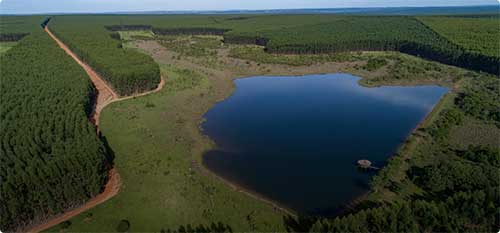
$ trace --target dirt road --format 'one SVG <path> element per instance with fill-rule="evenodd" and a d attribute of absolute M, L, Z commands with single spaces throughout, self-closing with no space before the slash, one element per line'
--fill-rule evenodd
<path fill-rule="evenodd" d="M 99 121 L 101 112 L 105 107 L 111 103 L 151 94 L 159 91 L 164 87 L 165 83 L 163 76 L 158 86 L 158 87 L 154 90 L 120 98 L 117 94 L 92 68 L 82 61 L 63 43 L 46 27 L 45 30 L 54 41 L 85 70 L 96 88 L 96 96 L 94 110 L 89 120 L 96 126 L 98 132 L 99 134 Z M 40 224 L 33 226 L 31 226 L 21 232 L 40 232 L 70 219 L 75 216 L 104 202 L 115 196 L 119 192 L 121 184 L 121 180 L 116 168 L 109 169 L 108 180 L 105 186 L 103 192 L 88 201 L 82 205 L 59 215 L 52 218 Z"/>

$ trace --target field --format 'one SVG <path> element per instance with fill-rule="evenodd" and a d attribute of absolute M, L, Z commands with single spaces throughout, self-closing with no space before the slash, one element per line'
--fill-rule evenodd
<path fill-rule="evenodd" d="M 500 205 L 495 200 L 497 181 L 494 138 L 499 132 L 497 76 L 469 70 L 445 64 L 460 64 L 441 59 L 458 51 L 461 60 L 470 52 L 481 55 L 475 61 L 491 56 L 491 47 L 476 49 L 461 41 L 457 28 L 438 29 L 436 18 L 418 17 L 367 17 L 316 15 L 302 15 L 126 16 L 56 16 L 48 27 L 123 95 L 149 90 L 157 85 L 160 74 L 167 79 L 165 88 L 156 94 L 114 103 L 103 111 L 101 121 L 102 138 L 95 145 L 106 145 L 105 150 L 122 178 L 121 192 L 112 199 L 48 231 L 121 231 L 124 224 L 129 227 L 125 231 L 157 231 L 179 230 L 200 225 L 207 226 L 220 223 L 234 231 L 320 231 L 389 231 L 425 230 L 432 231 L 490 231 L 495 214 Z M 217 177 L 201 165 L 201 154 L 215 145 L 198 130 L 205 112 L 218 102 L 229 96 L 235 87 L 232 81 L 236 78 L 256 75 L 292 75 L 344 72 L 362 77 L 361 84 L 367 86 L 436 84 L 449 87 L 451 91 L 420 127 L 408 139 L 373 180 L 372 189 L 355 207 L 336 219 L 322 219 L 314 224 L 288 216 L 289 212 Z M 37 26 L 26 26 L 40 18 L 28 17 L 24 20 L 15 18 L 5 18 L 2 32 L 31 33 L 5 54 L 20 52 L 36 40 L 48 42 Z M 40 134 L 22 136 L 15 130 L 10 135 L 38 145 Z M 13 176 L 12 168 L 22 166 L 27 162 L 9 159 L 9 173 L 2 173 L 2 179 Z M 11 227 L 11 219 L 26 212 L 2 214 L 2 227 Z M 43 150 L 45 157 L 64 158 L 68 152 L 55 153 L 57 148 L 52 151 Z M 499 61 L 493 59 L 481 64 L 490 72 Z M 2 70 L 2 79 L 19 72 L 10 67 Z M 55 124 L 45 133 L 57 135 L 61 129 Z M 492 29 L 486 22 L 476 29 L 482 33 Z M 40 215 L 23 215 L 24 222 L 36 220 Z M 14 122 L 14 118 L 2 109 L 2 118 Z M 23 109 L 41 119 L 59 119 L 51 115 L 42 117 Z M 2 81 L 2 89 L 14 87 L 12 83 Z M 414 41 L 412 51 L 401 42 Z M 89 93 L 78 95 L 85 101 L 91 101 Z M 13 149 L 27 157 L 34 152 Z M 11 148 L 3 146 L 1 161 L 7 161 L 4 151 Z M 37 91 L 30 83 L 22 83 L 28 90 Z M 404 220 L 401 226 L 391 222 L 396 218 Z M 357 37 L 367 39 L 345 44 Z M 74 119 L 84 120 L 92 128 L 84 115 Z M 59 64 L 73 69 L 75 64 Z M 43 69 L 37 66 L 31 70 L 38 72 Z M 3 138 L 5 146 L 13 142 Z M 47 216 L 62 209 L 41 214 Z M 459 209 L 461 204 L 468 206 L 466 210 Z M 2 95 L 2 108 L 7 99 Z M 74 151 L 87 151 L 74 146 Z M 411 55 L 417 53 L 427 60 Z M 477 66 L 470 69 L 485 70 Z"/>

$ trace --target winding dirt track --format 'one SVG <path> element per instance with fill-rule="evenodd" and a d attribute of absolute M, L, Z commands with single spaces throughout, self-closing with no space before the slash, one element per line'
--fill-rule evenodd
<path fill-rule="evenodd" d="M 97 133 L 99 133 L 99 122 L 101 111 L 108 105 L 114 102 L 125 100 L 150 94 L 160 91 L 164 87 L 165 83 L 163 76 L 158 86 L 155 90 L 154 90 L 120 98 L 116 92 L 89 66 L 78 58 L 71 50 L 54 35 L 50 31 L 47 26 L 45 30 L 52 39 L 87 72 L 96 89 L 96 96 L 94 110 L 89 120 L 97 127 Z M 119 193 L 121 182 L 120 177 L 116 169 L 114 167 L 109 170 L 108 181 L 105 186 L 103 192 L 99 194 L 85 203 L 84 204 L 35 226 L 31 226 L 21 232 L 40 232 L 70 219 L 75 216 L 108 200 Z"/>

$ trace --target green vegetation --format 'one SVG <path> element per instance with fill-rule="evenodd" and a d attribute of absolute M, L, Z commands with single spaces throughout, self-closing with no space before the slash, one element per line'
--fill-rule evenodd
<path fill-rule="evenodd" d="M 364 85 L 368 86 L 393 85 L 408 85 L 431 84 L 438 84 L 450 87 L 466 74 L 466 71 L 455 68 L 457 67 L 448 66 L 434 62 L 416 58 L 416 57 L 404 54 L 392 52 L 391 53 L 383 52 L 365 52 L 362 57 L 368 62 L 364 65 L 358 66 L 357 69 L 349 72 L 357 74 L 362 77 L 368 77 L 360 81 Z M 369 64 L 370 61 L 376 64 Z"/>
<path fill-rule="evenodd" d="M 113 104 L 102 113 L 101 129 L 115 155 L 114 163 L 122 178 L 121 192 L 111 200 L 51 230 L 62 228 L 71 231 L 151 231 L 180 232 L 283 231 L 286 226 L 291 230 L 326 232 L 365 231 L 494 231 L 499 224 L 498 165 L 499 106 L 498 77 L 472 72 L 394 52 L 361 52 L 367 50 L 398 51 L 466 68 L 498 74 L 498 57 L 494 54 L 496 38 L 488 39 L 494 24 L 471 17 L 434 18 L 315 15 L 181 16 L 56 16 L 49 26 L 70 48 L 95 69 L 122 95 L 155 88 L 159 81 L 160 70 L 167 79 L 166 87 L 160 93 Z M 335 219 L 305 220 L 286 218 L 283 226 L 282 213 L 271 206 L 231 188 L 203 170 L 200 154 L 212 145 L 199 132 L 198 124 L 209 107 L 229 94 L 233 77 L 254 74 L 293 74 L 330 71 L 348 72 L 364 77 L 362 84 L 370 86 L 385 85 L 438 84 L 450 87 L 451 91 L 418 130 L 414 132 L 397 153 L 373 179 L 371 192 L 357 208 Z M 20 17 L 0 16 L 0 32 L 5 33 L 32 33 L 1 57 L 0 126 L 1 130 L 0 211 L 2 229 L 16 229 L 31 220 L 40 220 L 83 202 L 100 191 L 106 178 L 106 150 L 87 119 L 91 109 L 93 89 L 83 71 L 45 35 L 35 31 L 44 17 Z M 173 52 L 160 68 L 149 56 L 127 48 L 136 39 L 154 39 Z M 250 43 L 264 46 L 221 45 L 221 36 L 200 36 L 199 34 L 222 34 L 226 43 Z M 462 22 L 475 33 L 460 32 Z M 208 63 L 194 62 L 191 58 L 213 61 Z M 152 29 L 166 35 L 152 35 Z M 216 62 L 225 66 L 208 66 Z M 162 56 L 154 51 L 155 59 Z"/>
<path fill-rule="evenodd" d="M 158 65 L 150 57 L 132 50 L 126 50 L 122 48 L 121 41 L 114 40 L 104 28 L 100 28 L 93 25 L 71 24 L 58 19 L 53 19 L 49 26 L 57 37 L 63 41 L 66 45 L 105 79 L 119 95 L 128 95 L 139 92 L 155 89 L 160 81 L 160 73 Z"/>
<path fill-rule="evenodd" d="M 448 197 L 443 201 L 438 202 L 434 201 L 418 200 L 410 202 L 404 202 L 398 203 L 384 207 L 362 210 L 355 214 L 351 214 L 347 216 L 330 221 L 320 221 L 314 224 L 310 229 L 311 232 L 493 232 L 497 230 L 495 225 L 498 209 L 495 205 L 500 197 L 498 188 L 486 191 L 464 192 L 458 192 Z"/>
<path fill-rule="evenodd" d="M 93 30 L 93 32 L 84 34 L 104 34 L 104 28 L 114 31 L 151 30 L 159 35 L 223 35 L 225 43 L 264 45 L 267 53 L 333 53 L 349 51 L 369 50 L 382 51 L 397 51 L 456 66 L 498 74 L 500 61 L 498 56 L 493 56 L 496 47 L 495 32 L 497 28 L 493 22 L 494 18 L 448 17 L 450 26 L 445 25 L 446 33 L 433 24 L 435 18 L 429 17 L 404 17 L 317 15 L 253 15 L 234 20 L 235 16 L 225 15 L 190 15 L 142 16 L 58 16 L 55 24 L 66 24 L 65 28 L 73 30 L 81 26 L 74 26 L 83 24 L 87 25 L 87 29 L 81 31 Z M 482 24 L 478 28 L 479 32 L 467 39 L 468 46 L 448 34 L 467 34 L 461 28 L 462 18 L 465 22 L 474 21 L 467 26 L 471 28 L 476 24 Z M 471 49 L 470 45 L 483 46 L 482 40 L 488 40 L 487 49 L 481 50 Z M 95 40 L 103 40 L 95 36 Z M 488 35 L 486 39 L 483 35 Z"/>
<path fill-rule="evenodd" d="M 0 15 L 0 35 L 9 34 L 24 34 L 29 33 L 40 30 L 40 23 L 46 18 L 43 16 L 10 16 Z"/>
<path fill-rule="evenodd" d="M 230 55 L 231 57 L 254 61 L 259 63 L 278 64 L 283 64 L 287 65 L 296 66 L 311 65 L 316 63 L 333 62 L 341 62 L 355 60 L 351 57 L 355 55 L 351 54 L 346 54 L 342 53 L 323 55 L 301 54 L 303 55 L 283 55 L 268 53 L 265 52 L 263 47 L 257 46 L 236 46 L 230 49 Z"/>
<path fill-rule="evenodd" d="M 5 231 L 13 231 L 33 221 L 37 222 L 64 211 L 69 208 L 82 203 L 99 193 L 107 178 L 107 152 L 103 144 L 96 135 L 96 128 L 87 120 L 92 108 L 91 97 L 95 91 L 86 74 L 48 35 L 39 31 L 25 38 L 13 49 L 0 56 L 0 99 L 1 103 L 0 114 L 0 145 L 0 228 Z"/>
<path fill-rule="evenodd" d="M 500 126 L 500 88 L 499 81 L 497 77 L 481 77 L 482 81 L 473 82 L 465 88 L 463 92 L 459 94 L 459 96 L 456 100 L 456 105 L 461 109 L 467 114 L 476 118 L 484 120 L 489 120 L 493 121 Z"/>
<path fill-rule="evenodd" d="M 491 122 L 485 122 L 482 120 L 475 119 L 471 117 L 465 117 L 463 124 L 459 127 L 455 127 L 451 129 L 449 137 L 450 145 L 454 148 L 461 150 L 465 149 L 472 145 L 478 145 L 487 146 L 493 148 L 498 147 L 498 140 L 500 137 L 500 128 L 495 124 Z"/>
<path fill-rule="evenodd" d="M 120 31 L 118 32 L 119 34 L 121 39 L 126 42 L 139 39 L 152 39 L 154 35 L 153 34 L 151 31 Z"/>
<path fill-rule="evenodd" d="M 459 45 L 472 52 L 483 54 L 495 57 L 500 57 L 500 43 L 498 43 L 498 17 L 419 17 L 420 20 L 434 30 L 456 44 Z"/>
<path fill-rule="evenodd" d="M 160 44 L 178 53 L 182 56 L 199 57 L 213 57 L 217 55 L 216 49 L 221 48 L 221 38 L 213 36 L 195 36 L 173 37 L 169 37 L 161 36 L 159 38 Z"/>
<path fill-rule="evenodd" d="M 182 225 L 177 228 L 179 229 L 166 229 L 168 230 L 163 229 L 159 232 L 164 233 L 216 233 L 233 233 L 232 228 L 228 225 L 223 224 L 222 222 L 218 222 L 217 224 L 213 222 L 209 225 L 203 225 L 201 224 L 193 226 L 190 224 L 186 225 L 186 226 Z"/>
<path fill-rule="evenodd" d="M 281 222 L 281 214 L 268 205 L 230 188 L 225 184 L 204 171 L 201 164 L 201 152 L 209 147 L 210 143 L 199 134 L 198 123 L 201 116 L 216 100 L 212 93 L 220 90 L 207 77 L 191 70 L 181 69 L 167 65 L 161 65 L 163 75 L 168 78 L 165 88 L 155 94 L 122 102 L 113 103 L 102 113 L 101 128 L 115 154 L 114 164 L 122 178 L 122 187 L 120 193 L 112 199 L 73 219 L 69 231 L 114 232 L 122 219 L 126 219 L 130 224 L 129 232 L 140 231 L 158 232 L 169 229 L 175 230 L 182 225 L 192 224 L 193 228 L 201 224 L 208 226 L 215 222 L 228 223 L 234 231 L 282 231 Z M 59 227 L 50 230 L 55 232 Z"/>
<path fill-rule="evenodd" d="M 388 63 L 386 59 L 382 58 L 372 58 L 374 59 L 369 59 L 366 65 L 365 64 L 362 68 L 369 71 L 374 71 L 379 69 L 387 65 Z"/>
<path fill-rule="evenodd" d="M 6 52 L 17 44 L 17 42 L 0 42 L 0 54 L 2 54 Z"/>

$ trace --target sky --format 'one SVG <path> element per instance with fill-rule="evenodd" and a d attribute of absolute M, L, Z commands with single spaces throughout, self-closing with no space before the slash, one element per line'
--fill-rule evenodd
<path fill-rule="evenodd" d="M 368 7 L 390 7 L 413 6 L 455 6 L 478 5 L 489 5 L 498 4 L 497 0 L 0 0 L 0 13 L 5 14 L 57 13 L 93 13 L 108 12 L 131 11 L 168 11 L 191 10 L 247 10 L 270 9 L 322 8 Z"/>

